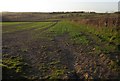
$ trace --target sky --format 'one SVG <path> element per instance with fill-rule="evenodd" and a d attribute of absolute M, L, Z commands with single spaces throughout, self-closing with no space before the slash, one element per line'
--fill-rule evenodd
<path fill-rule="evenodd" d="M 60 11 L 58 12 L 65 11 L 63 12 L 72 11 L 85 11 L 90 12 L 88 11 L 103 12 L 113 12 L 118 11 L 118 4 L 119 0 L 0 0 L 0 12 L 4 11 L 17 12 L 56 12 Z"/>

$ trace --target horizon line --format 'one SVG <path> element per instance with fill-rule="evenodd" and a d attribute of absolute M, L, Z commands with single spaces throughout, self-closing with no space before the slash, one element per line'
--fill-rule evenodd
<path fill-rule="evenodd" d="M 111 13 L 120 12 L 119 10 L 117 11 L 107 11 L 103 12 L 95 11 L 0 11 L 1 12 L 11 12 L 16 13 L 14 12 L 19 13 L 28 13 L 26 12 L 30 13 L 28 12 L 33 12 L 46 13 L 52 13 L 57 12 L 61 13 L 61 12 L 65 13 L 70 12 L 81 12 L 88 13 L 92 12 L 99 13 Z"/>

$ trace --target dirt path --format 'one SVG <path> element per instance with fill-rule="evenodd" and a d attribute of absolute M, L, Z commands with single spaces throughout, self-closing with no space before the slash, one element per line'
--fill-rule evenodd
<path fill-rule="evenodd" d="M 68 42 L 69 41 L 69 37 L 68 34 L 63 34 L 63 35 L 55 37 L 54 41 L 55 45 L 56 45 L 60 48 L 61 56 L 64 59 L 61 59 L 61 62 L 67 66 L 70 70 L 74 70 L 76 74 L 75 76 L 77 77 L 76 79 L 78 79 L 79 76 L 80 79 L 86 78 L 86 79 L 90 78 L 89 79 L 95 78 L 93 79 L 97 78 L 95 79 L 100 78 L 117 78 L 115 77 L 119 75 L 117 74 L 119 73 L 115 72 L 108 67 L 110 62 L 111 62 L 109 58 L 105 56 L 104 55 L 104 54 L 97 55 L 93 54 L 91 54 L 87 52 L 86 53 L 82 51 L 89 50 L 88 46 L 81 46 L 83 45 L 75 46 L 73 45 Z M 76 77 L 69 77 L 71 78 L 75 78 Z M 79 49 L 76 49 L 77 48 Z"/>
<path fill-rule="evenodd" d="M 3 37 L 3 53 L 7 53 L 12 56 L 22 57 L 27 64 L 28 62 L 29 67 L 25 71 L 27 77 L 34 77 L 35 79 L 39 79 L 49 77 L 49 75 L 51 75 L 53 70 L 56 69 L 63 69 L 63 67 L 67 68 L 67 71 L 65 68 L 65 75 L 64 73 L 62 78 L 65 77 L 69 79 L 73 78 L 74 79 L 90 79 L 95 78 L 93 79 L 100 78 L 116 78 L 118 75 L 118 73 L 112 70 L 108 67 L 109 63 L 111 62 L 110 59 L 103 54 L 97 55 L 89 53 L 90 48 L 89 47 L 91 46 L 85 45 L 87 46 L 81 45 L 73 45 L 69 40 L 69 34 L 67 33 L 62 34 L 64 35 L 55 36 L 53 40 L 50 41 L 50 40 L 39 38 L 33 39 L 32 36 L 34 36 L 32 32 L 36 29 L 34 28 L 32 29 L 16 32 L 9 34 L 4 34 Z M 55 23 L 47 25 L 46 27 L 42 29 L 35 33 L 38 33 L 42 35 L 45 31 L 54 26 L 60 22 L 55 22 Z M 93 40 L 89 37 L 88 38 L 89 40 Z M 84 33 L 83 35 L 85 35 Z"/>
<path fill-rule="evenodd" d="M 73 51 L 68 48 L 70 47 L 66 46 L 66 39 L 68 38 L 67 35 L 68 34 L 63 34 L 65 35 L 58 36 L 54 38 L 54 41 L 55 45 L 58 45 L 56 46 L 60 48 L 59 51 L 60 52 L 63 59 L 61 59 L 62 63 L 64 64 L 64 63 L 72 70 L 75 68 L 73 67 L 75 59 L 73 55 Z"/>

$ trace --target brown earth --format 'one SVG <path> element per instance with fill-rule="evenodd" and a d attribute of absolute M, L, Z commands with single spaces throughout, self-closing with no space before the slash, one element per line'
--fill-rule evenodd
<path fill-rule="evenodd" d="M 55 33 L 53 32 L 47 33 L 45 31 L 57 24 L 58 22 L 53 23 L 55 24 L 50 25 L 46 28 L 45 28 L 40 31 L 39 32 L 39 34 L 37 38 L 33 38 L 34 35 L 38 33 L 38 32 L 31 32 L 35 29 L 32 29 L 24 31 L 16 32 L 8 34 L 3 34 L 3 54 L 8 54 L 8 57 L 6 58 L 14 56 L 15 57 L 22 57 L 24 60 L 28 65 L 27 69 L 24 69 L 24 72 L 28 79 L 29 78 L 34 77 L 33 79 L 37 80 L 38 79 L 43 79 L 51 77 L 49 76 L 55 71 L 52 69 L 62 69 L 64 70 L 64 74 L 57 78 L 64 79 L 96 79 L 100 78 L 105 79 L 111 79 L 118 78 L 119 76 L 118 72 L 114 71 L 108 67 L 111 62 L 111 61 L 108 57 L 103 54 L 95 55 L 88 52 L 92 49 L 91 46 L 85 45 L 87 46 L 81 45 L 75 45 L 70 42 L 68 33 L 64 33 L 63 35 L 55 36 L 52 37 L 54 38 L 50 40 L 46 39 L 46 37 L 45 36 L 53 36 L 51 35 Z M 6 72 L 3 76 L 4 78 L 2 79 L 9 78 L 19 77 L 17 76 Z M 12 75 L 12 77 L 10 77 L 4 76 L 7 74 L 10 76 Z M 43 34 L 46 33 L 44 37 Z M 3 59 L 5 58 L 7 57 L 3 57 Z M 5 72 L 4 70 L 2 71 Z"/>

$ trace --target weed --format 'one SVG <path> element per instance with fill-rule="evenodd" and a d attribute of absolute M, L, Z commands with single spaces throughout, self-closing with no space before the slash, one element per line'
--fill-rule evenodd
<path fill-rule="evenodd" d="M 51 75 L 49 75 L 49 79 L 59 79 L 61 75 L 62 76 L 64 74 L 64 70 L 60 69 L 57 69 L 53 70 L 53 71 Z"/>

